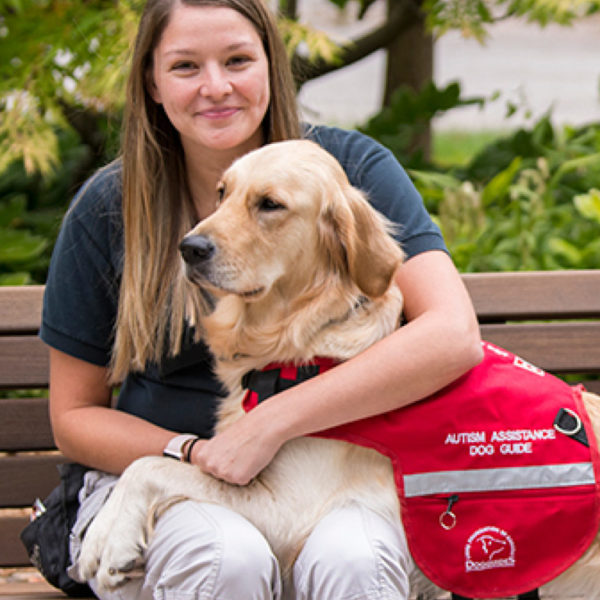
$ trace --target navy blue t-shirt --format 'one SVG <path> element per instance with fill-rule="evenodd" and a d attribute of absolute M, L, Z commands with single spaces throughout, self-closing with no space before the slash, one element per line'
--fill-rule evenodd
<path fill-rule="evenodd" d="M 88 180 L 75 197 L 65 217 L 53 254 L 46 286 L 40 335 L 47 344 L 68 354 L 100 366 L 108 366 L 112 347 L 122 265 L 121 164 L 117 161 L 101 170 Z M 213 374 L 210 354 L 203 343 L 192 343 L 192 332 L 187 331 L 180 355 L 148 366 L 143 373 L 130 373 L 121 386 L 117 407 L 174 431 L 194 433 L 208 438 L 213 430 L 216 404 L 224 392 Z M 390 151 L 362 134 L 324 126 L 309 128 L 306 135 L 334 155 L 344 168 L 351 183 L 366 193 L 374 207 L 399 226 L 397 237 L 408 258 L 428 250 L 446 250 L 440 231 L 426 212 L 421 198 L 409 178 Z"/>

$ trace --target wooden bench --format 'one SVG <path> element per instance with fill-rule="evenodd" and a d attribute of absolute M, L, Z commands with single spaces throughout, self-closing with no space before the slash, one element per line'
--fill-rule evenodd
<path fill-rule="evenodd" d="M 0 568 L 28 566 L 29 562 L 19 538 L 19 533 L 28 520 L 28 509 L 36 497 L 44 498 L 57 483 L 56 465 L 64 459 L 55 449 L 48 420 L 46 398 L 28 395 L 27 390 L 47 387 L 48 377 L 47 351 L 37 336 L 43 291 L 42 286 L 0 289 L 0 389 L 21 391 L 0 399 Z M 590 380 L 590 375 L 600 375 L 600 271 L 531 272 L 463 275 L 472 297 L 481 323 L 483 338 L 510 350 L 546 370 L 559 374 L 569 374 L 586 385 L 590 391 L 600 392 L 600 381 Z M 0 598 L 60 598 L 64 596 L 41 582 L 0 583 Z"/>

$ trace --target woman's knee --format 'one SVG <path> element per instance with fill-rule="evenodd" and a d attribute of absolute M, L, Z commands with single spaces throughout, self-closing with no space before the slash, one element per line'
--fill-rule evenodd
<path fill-rule="evenodd" d="M 378 599 L 403 600 L 409 597 L 409 573 L 412 568 L 403 531 L 399 523 L 393 523 L 359 505 L 353 505 L 333 511 L 320 522 L 309 537 L 295 565 L 294 580 L 298 600 L 313 600 L 324 598 L 339 600 Z"/>
<path fill-rule="evenodd" d="M 191 598 L 226 600 L 243 597 L 252 600 L 263 600 L 277 598 L 279 594 L 279 573 L 277 563 L 266 540 L 248 521 L 236 513 L 217 505 L 196 503 L 187 501 L 171 507 L 159 520 L 149 545 L 147 556 L 145 585 L 154 589 L 153 597 L 158 598 L 185 600 Z"/>

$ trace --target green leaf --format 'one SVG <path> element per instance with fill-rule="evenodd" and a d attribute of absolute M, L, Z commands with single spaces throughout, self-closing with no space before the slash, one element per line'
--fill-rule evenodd
<path fill-rule="evenodd" d="M 430 171 L 423 171 L 412 169 L 408 170 L 408 172 L 413 179 L 427 188 L 448 189 L 458 189 L 461 185 L 461 181 L 458 179 L 448 174 Z"/>
<path fill-rule="evenodd" d="M 548 240 L 548 247 L 553 254 L 563 258 L 569 263 L 569 266 L 575 267 L 580 265 L 582 258 L 582 253 L 575 245 L 568 241 L 561 238 L 553 237 Z"/>
<path fill-rule="evenodd" d="M 0 199 L 0 227 L 8 227 L 15 224 L 15 221 L 22 219 L 26 211 L 27 197 L 23 194 L 19 194 L 8 198 Z"/>
<path fill-rule="evenodd" d="M 516 156 L 509 166 L 492 178 L 488 184 L 483 188 L 482 197 L 483 205 L 488 206 L 497 200 L 506 196 L 515 177 L 521 168 L 522 162 L 522 157 Z"/>
<path fill-rule="evenodd" d="M 574 197 L 573 201 L 579 213 L 585 217 L 596 221 L 600 224 L 600 190 L 595 188 L 590 190 L 587 194 L 581 194 Z"/>
<path fill-rule="evenodd" d="M 41 255 L 46 248 L 48 244 L 47 240 L 39 236 L 33 235 L 26 231 L 15 230 L 3 228 L 0 228 L 0 262 L 9 265 L 27 262 L 36 258 Z"/>

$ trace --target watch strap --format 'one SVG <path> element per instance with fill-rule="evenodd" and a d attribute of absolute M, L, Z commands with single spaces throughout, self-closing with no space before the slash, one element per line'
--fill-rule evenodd
<path fill-rule="evenodd" d="M 191 434 L 181 434 L 172 438 L 164 449 L 163 452 L 163 456 L 175 459 L 183 462 L 187 457 L 186 450 L 186 446 L 196 440 L 198 436 Z"/>

